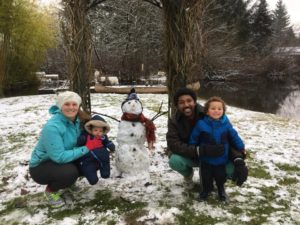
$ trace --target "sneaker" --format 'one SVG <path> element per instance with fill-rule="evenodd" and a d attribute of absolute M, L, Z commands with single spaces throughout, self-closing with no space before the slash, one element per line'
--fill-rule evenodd
<path fill-rule="evenodd" d="M 45 196 L 49 203 L 51 207 L 55 208 L 59 208 L 65 205 L 65 202 L 64 201 L 58 192 L 53 192 L 45 191 Z"/>

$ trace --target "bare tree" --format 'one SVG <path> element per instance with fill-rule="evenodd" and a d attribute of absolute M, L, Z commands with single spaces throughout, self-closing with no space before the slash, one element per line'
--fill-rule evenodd
<path fill-rule="evenodd" d="M 91 56 L 92 50 L 91 33 L 90 22 L 88 18 L 88 11 L 92 8 L 106 0 L 63 0 L 65 19 L 63 26 L 64 37 L 68 51 L 69 65 L 69 76 L 71 84 L 71 89 L 79 94 L 83 98 L 82 106 L 85 111 L 91 112 L 90 91 L 90 86 L 89 82 L 91 77 Z"/>
<path fill-rule="evenodd" d="M 155 71 L 162 66 L 162 56 L 161 52 L 162 48 L 162 11 L 156 7 L 152 6 L 149 7 L 149 4 L 139 0 L 117 0 L 115 1 L 108 1 L 104 4 L 99 5 L 90 14 L 93 30 L 93 40 L 99 57 L 95 64 L 99 70 L 99 67 L 106 73 L 117 75 L 124 82 L 132 82 L 137 80 L 142 76 L 147 76 L 158 71 Z"/>

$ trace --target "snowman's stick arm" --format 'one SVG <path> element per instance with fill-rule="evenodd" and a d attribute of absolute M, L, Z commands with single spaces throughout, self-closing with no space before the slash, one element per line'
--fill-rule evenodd
<path fill-rule="evenodd" d="M 167 113 L 167 111 L 165 112 L 161 112 L 162 107 L 163 103 L 164 102 L 161 102 L 158 112 L 155 116 L 152 117 L 151 121 L 153 121 L 159 117 Z"/>
<path fill-rule="evenodd" d="M 159 117 L 163 115 L 169 113 L 166 111 L 164 112 L 158 113 L 150 120 L 153 121 Z"/>
<path fill-rule="evenodd" d="M 104 114 L 97 112 L 92 112 L 90 113 L 97 114 L 98 114 L 112 119 L 118 122 L 119 122 L 121 121 L 113 117 L 106 114 Z"/>

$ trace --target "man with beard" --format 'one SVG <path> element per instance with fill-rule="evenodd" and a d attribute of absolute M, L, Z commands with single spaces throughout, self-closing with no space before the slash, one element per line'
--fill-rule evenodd
<path fill-rule="evenodd" d="M 168 131 L 166 136 L 168 151 L 170 154 L 169 164 L 172 169 L 183 175 L 186 185 L 192 185 L 193 171 L 193 167 L 199 167 L 199 156 L 219 157 L 224 154 L 224 145 L 220 144 L 197 146 L 189 145 L 188 142 L 192 131 L 197 121 L 203 119 L 204 115 L 202 106 L 197 103 L 197 96 L 193 90 L 186 88 L 181 88 L 176 91 L 173 102 L 177 110 L 175 114 L 168 121 Z M 243 173 L 237 173 L 239 183 L 243 183 L 246 179 L 245 169 L 243 167 Z M 242 158 L 242 156 L 234 155 L 233 158 Z"/>

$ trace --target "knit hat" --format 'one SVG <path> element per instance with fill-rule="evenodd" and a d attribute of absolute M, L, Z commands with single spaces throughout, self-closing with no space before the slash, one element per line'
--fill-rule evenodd
<path fill-rule="evenodd" d="M 192 97 L 195 102 L 197 101 L 197 97 L 195 92 L 192 90 L 188 88 L 185 87 L 179 88 L 176 92 L 174 96 L 174 100 L 173 98 L 175 106 L 177 106 L 179 98 L 184 95 L 188 95 Z"/>
<path fill-rule="evenodd" d="M 67 102 L 71 102 L 69 101 L 75 102 L 79 105 L 80 105 L 82 101 L 80 96 L 76 93 L 71 91 L 67 91 L 59 93 L 58 93 L 56 101 L 56 105 L 61 109 L 61 107 Z"/>
<path fill-rule="evenodd" d="M 122 102 L 121 107 L 121 109 L 123 105 L 127 102 L 131 100 L 138 100 L 141 104 L 142 106 L 142 104 L 139 99 L 137 95 L 137 93 L 136 93 L 134 88 L 132 88 L 126 99 Z"/>
<path fill-rule="evenodd" d="M 110 127 L 102 117 L 98 115 L 94 115 L 91 119 L 90 121 L 89 121 L 84 125 L 85 129 L 88 133 L 92 133 L 92 128 L 95 127 L 102 127 L 103 129 L 103 133 L 106 134 L 110 131 Z"/>

